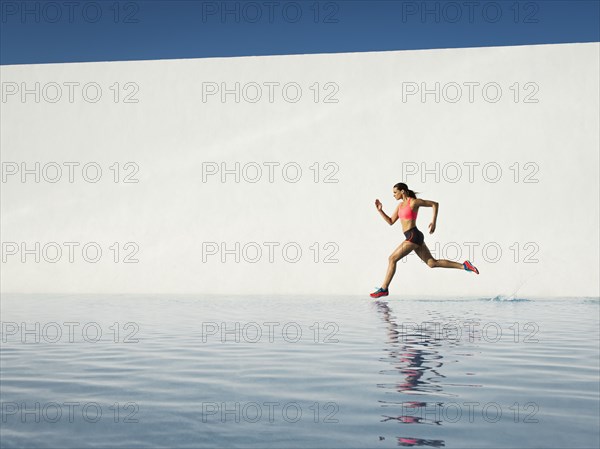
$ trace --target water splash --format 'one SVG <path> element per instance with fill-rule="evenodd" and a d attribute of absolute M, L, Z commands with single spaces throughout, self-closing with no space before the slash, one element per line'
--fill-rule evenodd
<path fill-rule="evenodd" d="M 488 299 L 488 301 L 493 302 L 529 302 L 533 300 L 529 299 L 523 298 L 518 298 L 513 295 L 515 294 L 506 296 L 502 295 L 497 295 L 492 298 Z"/>
<path fill-rule="evenodd" d="M 516 288 L 512 293 L 507 295 L 501 294 L 495 296 L 488 301 L 496 301 L 501 302 L 505 301 L 510 302 L 521 302 L 532 301 L 529 299 L 516 297 L 516 295 L 521 288 L 532 278 L 538 274 L 537 272 L 523 280 L 521 280 L 519 284 Z"/>

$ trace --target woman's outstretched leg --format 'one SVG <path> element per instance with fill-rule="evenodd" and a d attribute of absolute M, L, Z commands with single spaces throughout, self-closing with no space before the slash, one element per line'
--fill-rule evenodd
<path fill-rule="evenodd" d="M 474 272 L 479 275 L 478 269 L 471 264 L 468 260 L 463 263 L 456 262 L 444 259 L 435 259 L 431 254 L 428 248 L 425 243 L 424 243 L 414 250 L 416 254 L 431 268 L 439 267 L 446 268 L 452 268 L 465 270 Z"/>

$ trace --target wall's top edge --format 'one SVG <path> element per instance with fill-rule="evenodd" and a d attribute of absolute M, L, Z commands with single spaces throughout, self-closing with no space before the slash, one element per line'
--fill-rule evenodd
<path fill-rule="evenodd" d="M 582 42 L 580 43 L 540 44 L 526 45 L 499 46 L 479 47 L 464 47 L 456 48 L 452 47 L 444 48 L 434 48 L 407 50 L 394 50 L 372 51 L 329 53 L 292 54 L 272 55 L 252 55 L 225 57 L 174 58 L 154 59 L 125 60 L 89 61 L 54 63 L 14 64 L 8 64 L 0 65 L 0 69 L 12 67 L 51 66 L 56 66 L 94 64 L 132 64 L 149 63 L 194 62 L 207 60 L 212 61 L 218 61 L 248 59 L 264 59 L 268 58 L 277 59 L 302 57 L 303 58 L 341 57 L 354 55 L 367 56 L 397 54 L 450 51 L 453 52 L 468 51 L 490 51 L 502 49 L 527 48 L 544 46 L 551 47 L 581 46 L 583 45 L 594 46 L 592 45 L 600 46 L 600 42 Z"/>

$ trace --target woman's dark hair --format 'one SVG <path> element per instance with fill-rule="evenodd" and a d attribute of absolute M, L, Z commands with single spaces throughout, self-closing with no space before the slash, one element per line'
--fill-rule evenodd
<path fill-rule="evenodd" d="M 407 192 L 407 196 L 411 198 L 417 198 L 415 194 L 420 192 L 415 192 L 407 188 L 409 187 L 404 183 L 398 183 L 394 185 L 394 189 L 395 188 L 400 191 L 401 190 L 405 190 L 403 191 Z"/>

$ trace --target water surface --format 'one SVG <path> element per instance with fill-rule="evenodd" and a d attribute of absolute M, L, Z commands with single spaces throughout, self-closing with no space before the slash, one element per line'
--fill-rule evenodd
<path fill-rule="evenodd" d="M 599 327 L 600 301 L 596 298 L 535 299 L 519 298 L 395 298 L 378 301 L 352 296 L 279 296 L 19 295 L 3 295 L 0 308 L 2 319 L 1 380 L 2 424 L 1 448 L 131 448 L 266 447 L 317 448 L 336 447 L 377 448 L 398 447 L 499 448 L 590 448 L 600 446 Z"/>

